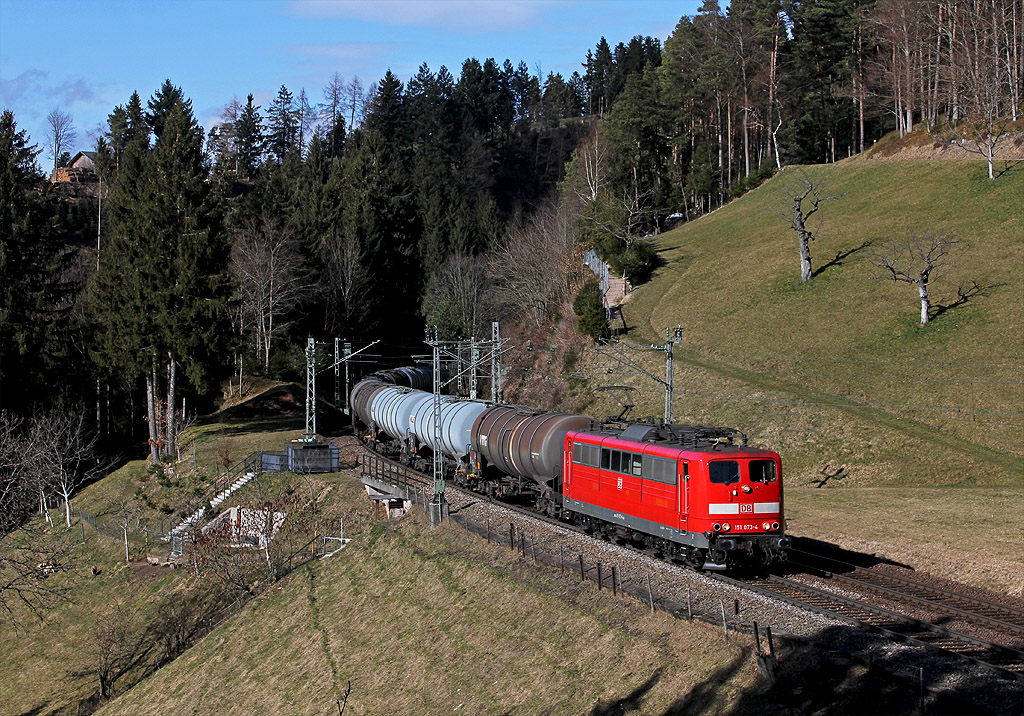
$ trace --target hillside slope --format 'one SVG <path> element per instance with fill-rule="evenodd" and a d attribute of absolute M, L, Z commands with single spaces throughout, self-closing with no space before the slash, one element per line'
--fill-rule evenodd
<path fill-rule="evenodd" d="M 663 342 L 665 327 L 682 325 L 683 341 L 676 349 L 676 416 L 686 420 L 726 422 L 783 451 L 792 469 L 810 478 L 828 465 L 847 465 L 847 473 L 862 484 L 1021 485 L 1024 414 L 1024 345 L 1022 337 L 1024 242 L 1024 169 L 1016 167 L 992 183 L 979 162 L 853 162 L 792 169 L 711 215 L 658 237 L 663 264 L 649 284 L 639 287 L 626 307 L 627 321 L 636 327 L 627 337 L 640 343 Z M 933 283 L 933 305 L 942 312 L 926 327 L 918 326 L 919 302 L 913 285 L 888 281 L 868 257 L 888 240 L 944 231 L 965 239 L 951 270 Z M 815 278 L 801 285 L 795 233 L 778 213 L 787 207 L 786 189 L 800 181 L 804 172 L 822 185 L 824 195 L 838 197 L 822 204 L 817 240 L 811 245 Z M 637 383 L 645 392 L 644 409 L 657 414 L 663 396 L 655 385 Z M 958 286 L 975 280 L 985 292 L 955 307 Z M 648 359 L 652 373 L 665 362 L 659 354 Z"/>

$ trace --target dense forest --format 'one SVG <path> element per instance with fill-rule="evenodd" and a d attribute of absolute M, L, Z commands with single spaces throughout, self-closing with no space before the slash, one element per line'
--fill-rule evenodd
<path fill-rule="evenodd" d="M 36 161 L 40 151 L 6 110 L 0 122 L 0 396 L 7 451 L 25 443 L 47 409 L 73 415 L 108 448 L 124 438 L 147 439 L 154 460 L 172 451 L 185 408 L 208 407 L 217 388 L 242 362 L 247 372 L 282 378 L 298 374 L 306 336 L 413 344 L 429 322 L 448 336 L 487 336 L 491 320 L 542 324 L 571 304 L 581 281 L 579 254 L 588 245 L 634 282 L 643 280 L 656 258 L 649 238 L 672 220 L 693 220 L 761 182 L 786 164 L 833 162 L 861 151 L 886 133 L 924 127 L 940 140 L 978 148 L 1018 122 L 1024 75 L 1024 20 L 1018 0 L 733 0 L 726 11 L 710 0 L 692 17 L 682 17 L 669 39 L 637 37 L 613 45 L 602 37 L 571 76 L 534 74 L 524 62 L 467 59 L 456 74 L 424 65 L 404 83 L 390 72 L 369 88 L 335 73 L 315 99 L 282 86 L 268 107 L 234 98 L 208 134 L 199 126 L 184 90 L 168 80 L 145 101 L 137 92 L 111 110 L 105 134 L 94 148 L 99 185 L 70 187 L 50 183 Z"/>

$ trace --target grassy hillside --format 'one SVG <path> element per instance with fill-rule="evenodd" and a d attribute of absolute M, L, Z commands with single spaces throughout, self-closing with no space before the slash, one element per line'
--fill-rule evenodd
<path fill-rule="evenodd" d="M 764 186 L 710 215 L 658 238 L 663 264 L 649 284 L 639 287 L 624 310 L 633 329 L 627 338 L 641 343 L 664 342 L 664 327 L 682 325 L 683 341 L 676 349 L 676 416 L 686 420 L 724 422 L 747 431 L 757 442 L 781 449 L 793 473 L 807 480 L 827 466 L 846 466 L 847 484 L 1021 485 L 1024 411 L 1024 276 L 1024 169 L 1018 167 L 992 183 L 979 162 L 887 162 L 849 161 L 835 165 L 788 169 Z M 985 293 L 944 312 L 925 328 L 918 325 L 919 305 L 914 286 L 889 282 L 867 257 L 885 241 L 933 231 L 952 232 L 970 245 L 955 258 L 956 266 L 933 283 L 934 305 L 950 305 L 961 282 L 978 281 Z M 801 285 L 795 233 L 776 212 L 786 209 L 785 189 L 799 180 L 803 170 L 838 199 L 824 203 L 818 214 L 823 222 L 811 247 L 816 277 Z M 644 392 L 643 409 L 659 414 L 663 395 L 654 384 L 635 382 Z M 663 357 L 651 354 L 647 362 L 653 372 L 664 369 Z"/>
<path fill-rule="evenodd" d="M 76 520 L 70 531 L 64 527 L 61 514 L 54 514 L 55 526 L 47 529 L 50 538 L 80 541 L 75 552 L 71 571 L 47 578 L 70 588 L 70 598 L 46 611 L 43 623 L 14 604 L 20 624 L 17 628 L 6 617 L 0 620 L 0 694 L 0 714 L 52 714 L 75 713 L 77 703 L 90 697 L 97 689 L 97 677 L 88 673 L 99 661 L 100 629 L 115 620 L 130 620 L 140 625 L 155 623 L 176 601 L 193 592 L 188 569 L 172 570 L 147 564 L 146 555 L 166 558 L 170 547 L 137 527 L 142 525 L 155 535 L 170 508 L 202 493 L 216 474 L 218 460 L 238 461 L 254 450 L 280 450 L 286 440 L 301 434 L 302 416 L 266 410 L 224 412 L 186 433 L 183 459 L 161 476 L 147 469 L 145 460 L 131 460 L 100 481 L 88 486 L 73 498 Z M 112 523 L 120 496 L 130 496 L 136 509 L 130 534 L 131 564 L 126 564 L 123 540 Z M 107 530 L 104 534 L 77 521 L 78 508 L 94 515 Z M 120 691 L 137 679 L 137 673 L 130 673 L 116 686 Z M 253 488 L 248 486 L 234 496 L 242 501 Z M 270 476 L 263 480 L 263 489 L 269 489 Z"/>

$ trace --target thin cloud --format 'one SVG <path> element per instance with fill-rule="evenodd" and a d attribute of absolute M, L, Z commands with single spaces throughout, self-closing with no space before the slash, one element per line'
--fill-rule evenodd
<path fill-rule="evenodd" d="M 66 106 L 80 103 L 84 104 L 102 101 L 102 97 L 96 86 L 82 78 L 68 78 L 53 89 L 52 93 Z"/>
<path fill-rule="evenodd" d="M 456 28 L 483 32 L 516 29 L 536 24 L 540 20 L 542 7 L 551 7 L 554 3 L 541 0 L 505 0 L 490 2 L 475 0 L 379 0 L 372 2 L 361 0 L 294 0 L 289 7 L 290 12 L 300 17 L 315 18 L 340 18 L 369 21 L 387 25 Z"/>
<path fill-rule="evenodd" d="M 48 73 L 35 69 L 30 69 L 11 79 L 0 79 L 0 96 L 5 104 L 12 104 L 27 96 L 37 93 L 48 77 Z"/>
<path fill-rule="evenodd" d="M 13 104 L 20 101 L 35 102 L 42 100 L 61 107 L 69 107 L 95 104 L 105 102 L 107 93 L 104 85 L 91 82 L 81 77 L 66 77 L 60 82 L 51 82 L 49 73 L 36 69 L 30 69 L 13 78 L 0 80 L 0 95 L 5 103 Z"/>

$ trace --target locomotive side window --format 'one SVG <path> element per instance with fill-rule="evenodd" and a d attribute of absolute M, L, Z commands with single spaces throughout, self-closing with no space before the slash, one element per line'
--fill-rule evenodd
<path fill-rule="evenodd" d="M 602 448 L 601 455 L 601 468 L 606 470 L 610 469 L 611 461 L 611 457 L 612 451 L 606 448 Z"/>
<path fill-rule="evenodd" d="M 650 480 L 671 485 L 675 485 L 677 481 L 676 474 L 676 462 L 668 459 L 649 456 L 642 456 L 642 475 L 644 479 Z"/>
<path fill-rule="evenodd" d="M 720 484 L 732 484 L 739 481 L 740 477 L 739 468 L 739 462 L 732 460 L 717 460 L 709 463 L 709 474 L 710 482 Z"/>
<path fill-rule="evenodd" d="M 641 459 L 642 455 L 632 454 L 632 466 L 631 473 L 636 476 L 641 476 L 641 466 L 642 462 Z"/>
<path fill-rule="evenodd" d="M 777 479 L 774 461 L 768 460 L 753 460 L 749 462 L 749 476 L 751 482 L 771 483 Z"/>
<path fill-rule="evenodd" d="M 599 456 L 600 448 L 586 443 L 574 442 L 572 450 L 572 458 L 574 463 L 591 467 L 597 467 L 599 463 Z"/>

